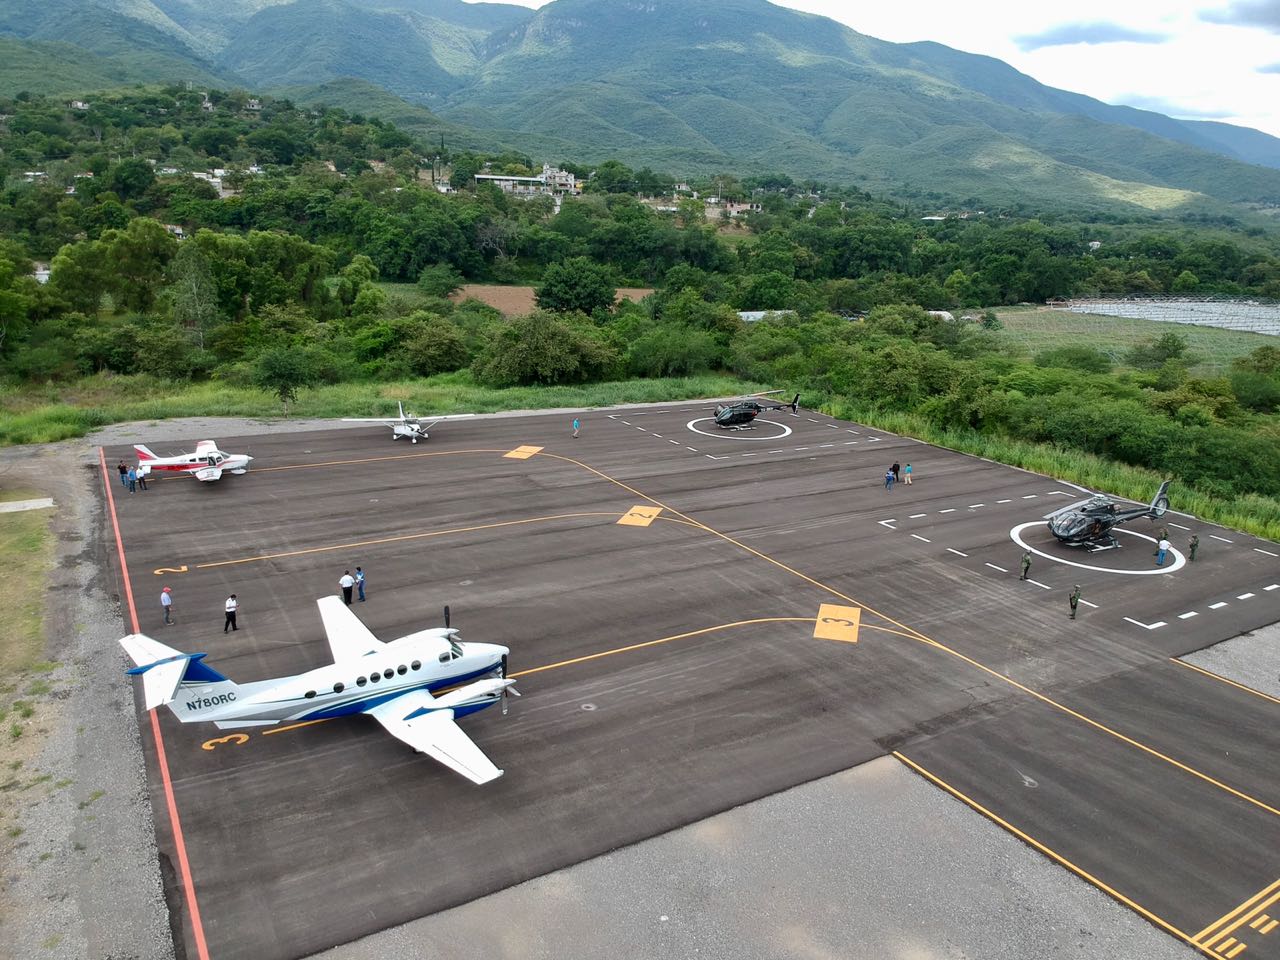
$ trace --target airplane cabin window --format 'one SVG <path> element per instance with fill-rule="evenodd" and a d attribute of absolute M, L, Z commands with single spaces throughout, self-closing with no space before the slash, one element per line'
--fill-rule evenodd
<path fill-rule="evenodd" d="M 367 681 L 366 677 L 361 676 L 356 679 L 356 683 L 358 687 L 362 687 L 366 685 Z"/>
<path fill-rule="evenodd" d="M 415 660 L 410 665 L 412 670 L 419 670 L 421 667 L 421 661 Z"/>
<path fill-rule="evenodd" d="M 381 680 L 381 675 L 377 673 L 374 673 L 369 676 L 369 681 L 372 683 L 376 683 Z"/>
<path fill-rule="evenodd" d="M 443 663 L 447 663 L 451 658 L 450 653 L 446 652 L 439 655 L 439 662 Z"/>
<path fill-rule="evenodd" d="M 394 675 L 394 670 L 388 667 L 383 674 L 386 679 L 391 679 Z"/>
<path fill-rule="evenodd" d="M 333 691 L 336 693 L 341 693 L 345 689 L 345 685 L 341 682 L 336 682 L 333 687 Z"/>
<path fill-rule="evenodd" d="M 310 690 L 305 693 L 305 698 L 310 699 L 316 697 L 316 691 Z"/>
<path fill-rule="evenodd" d="M 404 665 L 400 665 L 397 669 L 397 673 L 401 675 L 406 675 L 408 668 Z"/>

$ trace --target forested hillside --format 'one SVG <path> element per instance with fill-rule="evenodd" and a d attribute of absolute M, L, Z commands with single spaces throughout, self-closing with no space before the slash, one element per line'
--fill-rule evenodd
<path fill-rule="evenodd" d="M 1193 378 L 1186 343 L 1173 332 L 1135 350 L 1121 366 L 1088 344 L 1021 357 L 998 337 L 992 306 L 1084 293 L 1215 292 L 1280 297 L 1280 262 L 1274 237 L 1230 223 L 1173 226 L 1153 220 L 1088 224 L 972 214 L 936 220 L 865 194 L 772 174 L 742 181 L 726 174 L 688 185 L 695 191 L 754 203 L 739 215 L 674 188 L 671 175 L 609 161 L 587 169 L 560 158 L 446 153 L 381 120 L 245 95 L 167 89 L 92 98 L 79 107 L 41 98 L 0 101 L 0 361 L 10 441 L 25 437 L 18 412 L 49 399 L 118 383 L 131 392 L 181 380 L 265 388 L 285 400 L 320 383 L 375 382 L 445 374 L 496 387 L 722 373 L 802 391 L 808 402 L 913 418 L 930 429 L 1057 446 L 1171 474 L 1213 498 L 1280 496 L 1280 351 L 1265 342 L 1220 379 Z M 531 174 L 544 159 L 563 162 L 588 185 L 582 197 L 517 199 L 470 179 L 479 170 Z M 482 304 L 444 299 L 465 279 L 538 282 L 540 311 L 509 322 Z M 617 285 L 655 285 L 659 292 L 641 304 L 613 303 Z M 775 319 L 745 325 L 738 310 L 787 310 Z M 1255 499 L 1248 510 L 1280 523 L 1275 501 Z M 458 191 L 442 195 L 432 181 L 447 172 Z M 48 283 L 35 280 L 35 262 L 49 263 Z M 952 310 L 957 320 L 924 311 Z"/>

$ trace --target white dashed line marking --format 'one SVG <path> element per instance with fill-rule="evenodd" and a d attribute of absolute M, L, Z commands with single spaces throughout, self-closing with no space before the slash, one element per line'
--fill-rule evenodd
<path fill-rule="evenodd" d="M 1266 591 L 1272 591 L 1280 588 L 1280 584 L 1270 584 L 1263 589 Z"/>
<path fill-rule="evenodd" d="M 854 435 L 860 435 L 859 431 L 849 429 L 846 431 Z"/>
<path fill-rule="evenodd" d="M 649 432 L 647 429 L 636 425 L 636 429 L 642 432 Z"/>
<path fill-rule="evenodd" d="M 663 436 L 655 433 L 651 434 L 655 437 L 660 438 Z"/>
<path fill-rule="evenodd" d="M 1004 568 L 998 566 L 994 564 L 988 562 L 984 564 L 991 568 L 1001 572 L 1007 573 L 1009 571 Z"/>
<path fill-rule="evenodd" d="M 1182 530 L 1190 530 L 1191 528 L 1183 525 L 1172 522 L 1169 522 L 1169 526 L 1175 527 Z"/>
<path fill-rule="evenodd" d="M 1228 602 L 1222 601 L 1224 602 L 1219 602 L 1209 605 L 1209 609 L 1214 610 L 1220 609 L 1224 607 L 1228 606 Z"/>
<path fill-rule="evenodd" d="M 1160 621 L 1150 624 L 1146 624 L 1129 617 L 1123 617 L 1124 620 L 1147 630 L 1152 630 L 1166 625 L 1166 622 Z"/>
<path fill-rule="evenodd" d="M 1030 499 L 1037 498 L 1038 495 L 1034 494 L 1029 494 L 1031 495 L 1025 495 L 1021 498 L 1024 499 Z"/>
<path fill-rule="evenodd" d="M 859 442 L 857 441 L 844 441 L 845 445 L 855 445 Z"/>
<path fill-rule="evenodd" d="M 1266 550 L 1259 548 L 1252 548 L 1257 552 L 1270 556 L 1274 557 L 1278 556 L 1276 553 Z"/>
<path fill-rule="evenodd" d="M 951 512 L 955 512 L 956 508 L 949 508 L 938 511 L 941 514 L 946 514 Z"/>
<path fill-rule="evenodd" d="M 722 460 L 729 459 L 728 455 L 722 456 L 704 455 L 709 459 L 716 460 Z"/>
<path fill-rule="evenodd" d="M 793 449 L 797 452 L 806 451 L 810 448 L 806 446 L 804 447 L 795 448 Z"/>
<path fill-rule="evenodd" d="M 826 443 L 828 444 L 819 444 L 820 448 L 827 448 L 832 447 L 836 444 Z"/>
<path fill-rule="evenodd" d="M 911 534 L 912 537 L 923 542 L 929 543 L 933 542 L 929 539 L 924 537 L 917 534 Z"/>
<path fill-rule="evenodd" d="M 999 504 L 1003 504 L 1007 503 L 1012 502 L 1011 499 L 1003 499 L 996 501 L 998 505 Z"/>
<path fill-rule="evenodd" d="M 746 457 L 754 457 L 758 455 L 757 453 L 748 453 L 741 455 L 745 458 Z"/>
<path fill-rule="evenodd" d="M 1053 589 L 1045 584 L 1035 580 L 1028 578 L 1026 582 L 1031 583 L 1046 590 Z"/>
<path fill-rule="evenodd" d="M 821 422 L 814 418 L 806 418 L 809 422 L 817 423 Z"/>
<path fill-rule="evenodd" d="M 608 415 L 609 420 L 610 419 L 618 419 L 620 415 Z"/>
<path fill-rule="evenodd" d="M 1051 496 L 1055 495 L 1066 496 L 1071 496 L 1073 495 L 1063 491 L 1055 490 L 1050 492 L 1046 495 Z"/>
<path fill-rule="evenodd" d="M 880 437 L 873 436 L 868 438 L 870 442 L 871 441 L 877 441 L 881 439 Z"/>
<path fill-rule="evenodd" d="M 668 443 L 679 445 L 679 441 L 674 439 L 668 439 Z"/>
<path fill-rule="evenodd" d="M 775 449 L 777 450 L 772 450 L 768 451 L 768 453 L 773 454 L 785 452 L 781 449 Z"/>
<path fill-rule="evenodd" d="M 1186 613 L 1179 615 L 1179 619 L 1186 620 L 1198 616 L 1198 612 L 1194 611 L 1191 611 Z"/>
<path fill-rule="evenodd" d="M 983 507 L 986 505 L 983 503 L 978 503 L 974 504 L 970 504 L 967 509 L 974 509 Z"/>
<path fill-rule="evenodd" d="M 1247 592 L 1247 593 L 1237 596 L 1236 600 L 1245 600 L 1251 598 L 1255 596 L 1255 594 L 1251 592 Z"/>
<path fill-rule="evenodd" d="M 885 526 L 890 529 L 894 529 L 891 524 L 897 523 L 896 518 L 890 518 L 890 519 L 878 521 L 879 525 Z"/>
<path fill-rule="evenodd" d="M 958 555 L 962 557 L 968 557 L 969 555 L 953 548 L 946 548 L 948 552 Z"/>
<path fill-rule="evenodd" d="M 831 429 L 841 429 L 835 424 L 826 424 L 827 427 Z"/>
<path fill-rule="evenodd" d="M 1087 606 L 1094 609 L 1098 609 L 1098 605 L 1089 601 L 1085 600 L 1082 597 L 1079 601 L 1080 604 Z"/>
<path fill-rule="evenodd" d="M 1215 535 L 1210 535 L 1211 538 L 1221 541 L 1221 542 L 1232 543 L 1235 541 Z"/>
<path fill-rule="evenodd" d="M 697 453 L 697 449 L 690 446 L 686 446 L 686 449 L 692 452 Z"/>
<path fill-rule="evenodd" d="M 631 425 L 629 421 L 623 420 L 621 420 L 622 423 L 627 425 Z"/>
<path fill-rule="evenodd" d="M 917 513 L 919 514 L 910 515 L 908 519 L 915 519 L 922 518 L 928 515 L 924 513 Z"/>

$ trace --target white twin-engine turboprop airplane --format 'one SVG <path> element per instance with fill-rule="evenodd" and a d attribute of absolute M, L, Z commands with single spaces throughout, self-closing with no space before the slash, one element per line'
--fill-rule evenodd
<path fill-rule="evenodd" d="M 317 603 L 335 663 L 294 676 L 237 684 L 203 663 L 204 653 L 185 654 L 140 633 L 124 637 L 120 642 L 136 666 L 127 673 L 142 676 L 146 710 L 165 705 L 183 722 L 212 722 L 221 729 L 311 721 L 362 713 L 372 715 L 390 734 L 480 785 L 503 774 L 453 721 L 504 700 L 508 691 L 518 696 L 513 679 L 506 679 L 508 648 L 496 644 L 459 642 L 445 612 L 445 627 L 423 630 L 389 642 L 380 642 L 336 595 L 318 599 Z"/>
<path fill-rule="evenodd" d="M 441 421 L 466 418 L 474 416 L 473 414 L 461 414 L 423 418 L 405 413 L 402 402 L 398 402 L 399 417 L 373 418 L 343 418 L 344 422 L 381 423 L 391 428 L 393 441 L 408 436 L 412 443 L 417 443 L 419 439 L 428 439 L 428 430 Z"/>
<path fill-rule="evenodd" d="M 170 457 L 159 457 L 144 444 L 135 444 L 134 448 L 139 458 L 138 469 L 144 474 L 159 472 L 188 473 L 203 481 L 215 481 L 228 471 L 235 474 L 244 474 L 253 458 L 245 454 L 230 454 L 220 451 L 214 441 L 204 440 L 198 442 L 194 453 L 185 453 Z"/>

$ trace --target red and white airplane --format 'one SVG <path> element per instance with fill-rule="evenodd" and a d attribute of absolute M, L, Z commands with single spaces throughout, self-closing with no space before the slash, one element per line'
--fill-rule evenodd
<path fill-rule="evenodd" d="M 139 459 L 138 469 L 144 476 L 155 472 L 192 474 L 200 481 L 213 481 L 219 479 L 226 470 L 235 474 L 244 474 L 253 458 L 245 454 L 229 454 L 218 450 L 216 442 L 208 440 L 198 442 L 194 453 L 185 453 L 170 457 L 159 457 L 143 444 L 133 445 Z"/>

